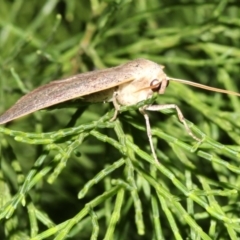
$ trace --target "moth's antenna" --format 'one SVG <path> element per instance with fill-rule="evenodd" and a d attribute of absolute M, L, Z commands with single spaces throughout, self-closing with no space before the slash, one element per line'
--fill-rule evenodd
<path fill-rule="evenodd" d="M 200 88 L 210 91 L 218 92 L 220 93 L 229 94 L 233 95 L 240 96 L 240 93 L 235 92 L 226 90 L 213 87 L 208 86 L 201 84 L 193 82 L 186 80 L 174 78 L 167 77 L 167 80 L 178 82 L 188 85 L 189 85 Z"/>

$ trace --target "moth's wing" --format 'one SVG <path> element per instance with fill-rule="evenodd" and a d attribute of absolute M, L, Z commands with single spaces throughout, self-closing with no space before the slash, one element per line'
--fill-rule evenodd
<path fill-rule="evenodd" d="M 120 67 L 116 67 L 114 68 L 94 71 L 76 75 L 62 80 L 53 81 L 48 84 L 39 87 L 29 93 L 25 95 L 21 98 L 8 110 L 0 116 L 0 124 L 2 124 L 36 111 L 56 104 L 76 98 L 107 89 L 117 86 L 130 81 L 134 81 L 134 77 L 130 74 L 122 72 Z"/>

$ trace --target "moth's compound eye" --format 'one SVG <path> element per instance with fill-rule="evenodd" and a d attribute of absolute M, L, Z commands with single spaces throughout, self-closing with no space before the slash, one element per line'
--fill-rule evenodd
<path fill-rule="evenodd" d="M 154 92 L 158 92 L 161 86 L 161 82 L 157 79 L 155 79 L 151 81 L 150 86 L 152 91 Z"/>

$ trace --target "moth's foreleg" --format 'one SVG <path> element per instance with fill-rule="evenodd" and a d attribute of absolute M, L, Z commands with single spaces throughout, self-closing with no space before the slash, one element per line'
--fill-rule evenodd
<path fill-rule="evenodd" d="M 186 130 L 191 137 L 199 142 L 202 141 L 199 138 L 194 135 L 187 124 L 183 115 L 180 109 L 177 105 L 173 104 L 165 104 L 161 105 L 154 105 L 148 106 L 144 109 L 146 110 L 153 111 L 158 111 L 168 109 L 175 109 L 177 113 L 178 117 L 180 121 L 184 126 Z"/>

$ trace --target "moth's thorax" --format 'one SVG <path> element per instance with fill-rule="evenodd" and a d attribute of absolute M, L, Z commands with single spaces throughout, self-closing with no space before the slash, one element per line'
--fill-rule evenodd
<path fill-rule="evenodd" d="M 135 80 L 121 85 L 118 87 L 117 94 L 117 100 L 120 105 L 133 105 L 139 102 L 147 99 L 153 95 L 153 90 L 149 87 L 151 87 L 151 83 L 154 79 L 158 79 L 160 83 L 163 79 L 166 80 L 166 76 L 162 69 L 163 69 L 163 67 L 155 63 L 148 60 L 145 60 L 145 66 L 139 70 L 136 74 Z"/>

